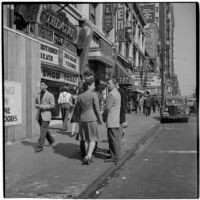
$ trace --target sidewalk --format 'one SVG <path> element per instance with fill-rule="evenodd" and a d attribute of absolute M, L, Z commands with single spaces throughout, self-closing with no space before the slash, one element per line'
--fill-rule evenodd
<path fill-rule="evenodd" d="M 63 134 L 57 130 L 61 127 L 61 120 L 59 125 L 56 121 L 52 121 L 50 130 L 55 140 L 54 148 L 45 146 L 43 151 L 39 153 L 35 153 L 34 150 L 35 144 L 38 138 L 33 138 L 29 140 L 18 142 L 5 146 L 5 197 L 14 198 L 76 198 L 82 193 L 103 174 L 110 169 L 112 169 L 114 165 L 113 163 L 103 163 L 106 154 L 101 153 L 97 153 L 92 164 L 93 165 L 82 165 L 82 159 L 80 155 L 79 142 L 69 136 L 70 133 Z M 142 115 L 137 115 L 133 112 L 131 115 L 127 113 L 127 119 L 129 126 L 126 131 L 126 134 L 123 139 L 122 158 L 147 134 L 147 132 L 157 124 L 159 123 L 158 118 L 160 113 L 152 114 L 149 118 Z M 99 148 L 104 149 L 108 149 L 108 144 L 107 140 L 106 127 L 100 136 Z M 68 130 L 72 130 L 70 126 Z"/>

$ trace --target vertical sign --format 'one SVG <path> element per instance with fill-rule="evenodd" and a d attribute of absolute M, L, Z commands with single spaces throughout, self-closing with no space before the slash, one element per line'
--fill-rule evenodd
<path fill-rule="evenodd" d="M 154 3 L 146 4 L 145 3 L 142 5 L 140 5 L 140 8 L 145 19 L 146 19 L 147 23 L 151 23 L 155 22 L 155 7 Z"/>
<path fill-rule="evenodd" d="M 122 42 L 125 41 L 125 8 L 124 3 L 118 3 L 117 18 L 117 40 L 118 42 Z"/>
<path fill-rule="evenodd" d="M 4 103 L 5 101 L 4 108 L 4 120 L 5 126 L 7 126 L 20 125 L 22 122 L 22 102 L 21 95 L 22 97 L 21 90 L 21 83 L 8 81 L 5 81 L 4 84 Z"/>
<path fill-rule="evenodd" d="M 112 9 L 112 4 L 108 3 L 104 4 L 104 18 L 103 16 L 104 22 L 104 28 L 106 32 L 110 32 L 112 30 L 113 26 L 113 22 Z"/>

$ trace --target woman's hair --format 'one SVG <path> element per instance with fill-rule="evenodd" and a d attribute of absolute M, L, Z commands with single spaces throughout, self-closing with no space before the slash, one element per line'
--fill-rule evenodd
<path fill-rule="evenodd" d="M 82 89 L 84 93 L 87 89 L 88 91 L 89 86 L 90 86 L 94 83 L 94 79 L 89 79 L 87 80 L 83 83 L 82 88 Z"/>

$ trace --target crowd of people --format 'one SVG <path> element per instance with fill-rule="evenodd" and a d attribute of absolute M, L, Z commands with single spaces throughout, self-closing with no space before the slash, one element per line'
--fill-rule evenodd
<path fill-rule="evenodd" d="M 92 162 L 92 155 L 96 148 L 98 149 L 99 132 L 102 127 L 103 123 L 106 123 L 109 148 L 108 152 L 109 156 L 103 161 L 108 162 L 119 162 L 121 153 L 122 138 L 125 133 L 125 128 L 129 125 L 126 121 L 126 110 L 127 100 L 126 93 L 119 86 L 119 81 L 115 78 L 109 78 L 107 85 L 108 94 L 105 102 L 101 96 L 95 88 L 95 82 L 94 78 L 91 74 L 84 77 L 85 78 L 79 88 L 77 88 L 76 92 L 73 96 L 69 91 L 69 88 L 65 85 L 61 88 L 58 101 L 61 111 L 63 124 L 61 130 L 67 132 L 69 120 L 72 124 L 72 129 L 71 136 L 75 136 L 75 126 L 79 125 L 79 131 L 75 138 L 80 141 L 81 152 L 83 157 L 83 164 L 90 165 Z M 54 95 L 47 91 L 48 85 L 43 79 L 40 84 L 40 92 L 37 96 L 35 102 L 35 106 L 37 110 L 37 117 L 40 127 L 40 136 L 37 143 L 36 152 L 42 152 L 46 137 L 51 147 L 55 141 L 48 130 L 51 119 L 51 109 L 55 107 L 55 102 Z M 100 105 L 104 103 L 104 106 Z"/>
<path fill-rule="evenodd" d="M 107 136 L 109 147 L 108 154 L 110 155 L 103 161 L 108 162 L 119 162 L 121 153 L 122 139 L 125 135 L 125 131 L 128 125 L 126 121 L 126 113 L 129 102 L 125 91 L 120 87 L 117 79 L 113 77 L 108 80 L 107 85 L 108 94 L 106 100 L 102 96 L 99 92 L 98 87 L 98 82 L 94 81 L 94 75 L 90 74 L 85 74 L 84 78 L 79 87 L 77 87 L 73 95 L 71 94 L 67 85 L 64 85 L 60 90 L 58 101 L 60 107 L 63 123 L 61 131 L 68 131 L 68 123 L 71 122 L 72 126 L 71 136 L 76 135 L 76 139 L 80 141 L 80 147 L 83 160 L 83 164 L 90 165 L 92 162 L 92 158 L 93 152 L 98 150 L 98 144 L 100 129 L 102 130 L 102 125 L 106 122 L 107 132 Z M 55 107 L 55 102 L 54 95 L 47 91 L 48 85 L 43 79 L 40 84 L 40 92 L 37 96 L 35 102 L 35 106 L 37 110 L 37 119 L 40 126 L 40 136 L 37 143 L 36 152 L 42 152 L 46 137 L 50 147 L 55 141 L 48 129 L 51 118 L 51 109 Z M 138 96 L 135 106 L 136 112 L 144 113 L 144 115 L 149 116 L 151 112 L 151 107 L 153 108 L 153 112 L 156 112 L 156 106 L 160 105 L 156 98 L 150 98 L 148 91 L 145 96 Z M 80 127 L 78 133 L 75 133 L 75 128 L 76 126 Z"/>

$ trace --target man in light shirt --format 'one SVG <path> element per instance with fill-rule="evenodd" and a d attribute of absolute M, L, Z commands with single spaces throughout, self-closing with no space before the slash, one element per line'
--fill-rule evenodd
<path fill-rule="evenodd" d="M 62 117 L 63 122 L 63 126 L 61 130 L 63 131 L 67 131 L 68 127 L 68 125 L 67 124 L 70 111 L 70 107 L 72 104 L 72 95 L 67 91 L 69 91 L 67 86 L 65 84 L 61 89 L 61 93 L 59 94 L 58 103 L 60 105 Z"/>

